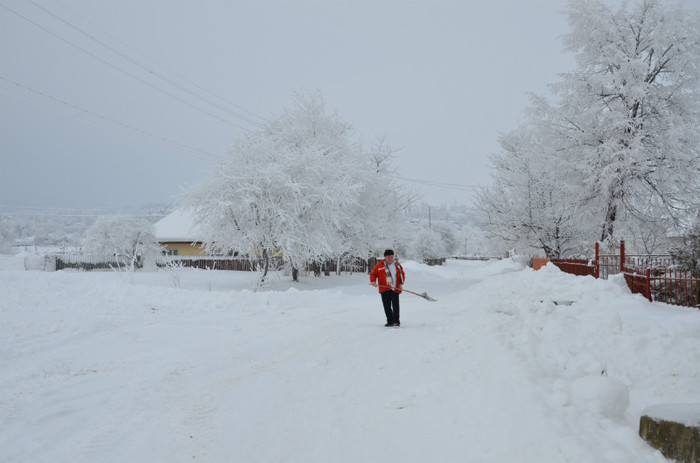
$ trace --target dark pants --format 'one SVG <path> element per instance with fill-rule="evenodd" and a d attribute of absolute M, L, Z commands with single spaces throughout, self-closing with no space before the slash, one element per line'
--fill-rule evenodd
<path fill-rule="evenodd" d="M 399 294 L 391 290 L 387 290 L 389 291 L 382 292 L 381 295 L 383 305 L 387 320 L 388 324 L 400 323 L 400 315 L 399 298 Z"/>

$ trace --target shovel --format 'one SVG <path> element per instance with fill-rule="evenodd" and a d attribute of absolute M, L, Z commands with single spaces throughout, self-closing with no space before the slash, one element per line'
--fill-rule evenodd
<path fill-rule="evenodd" d="M 402 291 L 405 292 L 410 293 L 423 298 L 427 300 L 432 302 L 437 301 L 437 300 L 430 297 L 426 292 L 420 293 L 418 293 L 402 288 Z M 390 289 L 394 289 L 393 288 L 383 285 L 378 285 L 378 287 Z M 370 285 L 372 285 L 371 282 Z"/>

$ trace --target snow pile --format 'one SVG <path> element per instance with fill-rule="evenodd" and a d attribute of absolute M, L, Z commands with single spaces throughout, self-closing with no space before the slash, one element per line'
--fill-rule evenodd
<path fill-rule="evenodd" d="M 402 328 L 385 329 L 380 299 L 364 274 L 303 279 L 298 285 L 279 278 L 266 290 L 252 292 L 255 274 L 181 269 L 177 289 L 167 271 L 136 274 L 22 271 L 10 261 L 0 261 L 0 372 L 0 460 L 10 462 L 272 461 L 325 462 L 525 461 L 532 462 L 660 462 L 666 460 L 637 436 L 639 417 L 652 404 L 697 401 L 700 311 L 647 302 L 617 282 L 563 274 L 551 265 L 536 273 L 509 260 L 485 262 L 448 261 L 442 268 L 406 262 L 407 287 L 439 299 L 432 303 L 408 294 L 402 296 Z M 559 300 L 575 301 L 569 306 L 553 304 Z"/>

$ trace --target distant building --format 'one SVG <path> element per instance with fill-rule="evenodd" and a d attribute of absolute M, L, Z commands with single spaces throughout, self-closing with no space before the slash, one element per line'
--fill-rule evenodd
<path fill-rule="evenodd" d="M 206 251 L 203 242 L 202 234 L 199 228 L 195 223 L 193 215 L 187 211 L 181 210 L 176 210 L 154 224 L 155 231 L 155 235 L 159 243 L 164 249 L 164 255 L 197 256 L 206 256 Z"/>

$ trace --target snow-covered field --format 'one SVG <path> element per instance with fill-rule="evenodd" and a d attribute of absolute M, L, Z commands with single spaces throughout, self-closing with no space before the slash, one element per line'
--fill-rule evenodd
<path fill-rule="evenodd" d="M 0 461 L 5 462 L 422 462 L 652 462 L 667 461 L 636 435 L 641 412 L 651 404 L 700 402 L 700 310 L 651 303 L 629 292 L 621 280 L 601 281 L 564 274 L 550 266 L 536 273 L 510 260 L 483 262 L 448 261 L 442 268 L 406 262 L 407 288 L 430 293 L 437 303 L 407 294 L 402 296 L 402 328 L 385 328 L 380 299 L 364 274 L 302 279 L 297 285 L 280 276 L 267 289 L 252 292 L 253 273 L 180 270 L 178 289 L 172 273 L 53 272 L 24 271 L 22 256 L 0 258 Z M 552 301 L 575 301 L 570 306 Z"/>

